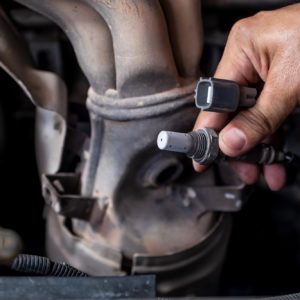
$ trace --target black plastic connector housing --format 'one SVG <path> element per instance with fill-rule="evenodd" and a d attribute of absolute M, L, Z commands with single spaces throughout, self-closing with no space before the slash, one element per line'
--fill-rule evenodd
<path fill-rule="evenodd" d="M 200 78 L 196 88 L 195 95 L 195 102 L 197 107 L 204 111 L 219 112 L 233 112 L 237 110 L 240 106 L 247 107 L 253 106 L 256 102 L 256 98 L 257 92 L 255 88 L 243 87 L 239 86 L 236 82 L 228 80 L 219 79 L 213 78 Z"/>

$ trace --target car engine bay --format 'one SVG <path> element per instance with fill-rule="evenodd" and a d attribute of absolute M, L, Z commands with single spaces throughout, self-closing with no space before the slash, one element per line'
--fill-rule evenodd
<path fill-rule="evenodd" d="M 84 294 L 59 294 L 70 299 L 92 299 L 98 276 L 102 292 L 111 278 L 111 291 L 96 299 L 134 298 L 134 294 L 124 292 L 123 287 L 134 285 L 143 280 L 143 289 L 148 292 L 135 297 L 213 297 L 274 296 L 300 292 L 297 275 L 300 271 L 300 184 L 299 169 L 289 165 L 287 186 L 279 192 L 271 192 L 262 179 L 255 186 L 246 186 L 231 169 L 226 161 L 214 164 L 201 174 L 196 173 L 189 158 L 175 153 L 159 151 L 156 145 L 157 134 L 162 130 L 190 132 L 199 112 L 194 103 L 195 86 L 201 76 L 212 77 L 221 58 L 230 29 L 236 21 L 261 11 L 289 5 L 291 1 L 194 0 L 17 0 L 0 2 L 0 76 L 2 91 L 0 106 L 0 152 L 2 199 L 0 213 L 0 298 L 5 299 L 5 291 L 18 284 L 27 286 L 26 276 L 33 276 L 33 282 L 43 275 L 64 277 L 61 282 L 48 278 L 45 286 L 76 287 Z M 297 109 L 279 130 L 279 142 L 285 150 L 300 155 L 300 123 Z M 39 265 L 36 272 L 33 266 L 15 271 L 11 269 L 12 260 L 22 253 L 34 256 L 29 263 Z M 22 296 L 12 291 L 9 299 L 36 299 L 26 287 Z M 67 271 L 49 271 L 56 266 L 56 262 L 64 262 L 75 272 L 64 265 L 58 267 Z M 45 289 L 45 299 L 56 299 L 51 290 Z M 72 278 L 81 275 L 90 277 L 91 285 L 83 278 Z M 8 281 L 1 284 L 1 276 Z M 45 259 L 37 262 L 37 256 Z"/>

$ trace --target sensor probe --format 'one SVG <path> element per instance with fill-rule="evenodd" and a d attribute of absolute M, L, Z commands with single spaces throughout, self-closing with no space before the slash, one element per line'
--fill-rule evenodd
<path fill-rule="evenodd" d="M 292 153 L 280 151 L 276 150 L 273 146 L 266 144 L 260 144 L 244 155 L 234 158 L 227 156 L 219 150 L 218 135 L 215 130 L 208 128 L 203 128 L 194 132 L 186 133 L 182 133 L 167 131 L 161 131 L 158 136 L 157 143 L 159 149 L 174 152 L 183 153 L 197 162 L 204 165 L 210 164 L 216 160 L 222 160 L 241 161 L 249 163 L 264 165 L 277 163 L 292 164 L 300 167 L 300 157 Z"/>

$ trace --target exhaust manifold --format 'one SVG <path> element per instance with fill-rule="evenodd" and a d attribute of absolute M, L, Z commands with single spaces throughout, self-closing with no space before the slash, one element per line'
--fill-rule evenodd
<path fill-rule="evenodd" d="M 174 154 L 160 153 L 156 148 L 156 136 L 162 129 L 183 132 L 191 129 L 198 113 L 193 104 L 193 95 L 196 81 L 200 73 L 200 62 L 202 50 L 202 29 L 201 2 L 197 0 L 64 0 L 16 0 L 32 9 L 48 17 L 62 28 L 72 43 L 80 65 L 91 86 L 88 94 L 87 105 L 90 112 L 92 132 L 89 151 L 81 178 L 68 174 L 50 174 L 44 177 L 45 198 L 52 207 L 47 216 L 47 246 L 50 257 L 66 261 L 77 268 L 91 275 L 106 275 L 156 273 L 158 277 L 158 290 L 161 294 L 188 293 L 206 294 L 215 292 L 219 274 L 222 264 L 230 231 L 230 216 L 216 212 L 208 200 L 216 201 L 215 197 L 224 198 L 224 187 L 216 187 L 215 170 L 211 169 L 201 175 L 194 174 L 189 162 Z M 67 182 L 73 194 L 73 198 L 69 194 L 62 197 L 51 184 L 53 179 Z M 63 208 L 62 201 L 68 202 L 71 198 L 86 207 L 76 212 Z M 232 182 L 227 182 L 224 175 L 227 192 L 240 190 L 240 183 L 232 175 Z M 72 219 L 72 231 L 66 225 L 66 218 Z M 59 205 L 53 205 L 53 201 L 61 201 Z"/>

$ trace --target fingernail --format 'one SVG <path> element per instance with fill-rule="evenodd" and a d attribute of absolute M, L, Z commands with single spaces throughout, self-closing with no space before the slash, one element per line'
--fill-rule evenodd
<path fill-rule="evenodd" d="M 230 149 L 234 151 L 239 151 L 243 149 L 246 143 L 246 137 L 244 133 L 240 129 L 234 128 L 230 128 L 232 129 L 229 129 L 221 135 L 222 142 Z"/>

